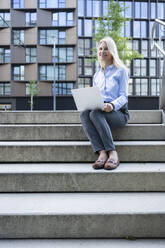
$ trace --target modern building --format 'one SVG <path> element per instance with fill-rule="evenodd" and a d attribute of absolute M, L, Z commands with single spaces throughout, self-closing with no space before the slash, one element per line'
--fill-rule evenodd
<path fill-rule="evenodd" d="M 53 109 L 53 85 L 56 85 L 57 105 L 57 109 L 71 109 L 75 107 L 71 95 L 71 88 L 89 86 L 92 84 L 92 77 L 98 66 L 96 63 L 92 63 L 88 59 L 95 44 L 93 39 L 94 27 L 97 21 L 94 19 L 107 13 L 108 0 L 1 0 L 0 9 L 0 109 L 9 108 L 7 109 L 18 110 L 29 109 L 29 81 L 34 80 L 38 82 L 38 93 L 35 99 L 35 109 L 43 109 L 41 110 Z M 150 35 L 152 26 L 155 18 L 165 19 L 165 2 L 156 0 L 154 1 L 126 1 L 118 1 L 124 3 L 127 8 L 123 14 L 131 19 L 123 31 L 125 36 L 134 37 L 130 44 L 132 48 L 137 50 L 144 55 L 144 59 L 134 59 L 131 65 L 130 72 L 131 77 L 129 86 L 130 106 L 135 109 L 156 108 L 158 104 L 159 87 L 161 74 L 161 67 L 162 61 L 155 50 L 151 52 L 150 47 Z M 158 39 L 160 30 L 157 30 L 157 37 Z"/>
<path fill-rule="evenodd" d="M 57 95 L 65 96 L 70 94 L 70 89 L 73 88 L 77 80 L 77 65 L 76 61 L 77 55 L 77 7 L 76 0 L 1 0 L 0 7 L 0 13 L 1 17 L 0 24 L 0 107 L 2 110 L 6 105 L 8 109 L 29 109 L 29 89 L 28 85 L 30 80 L 38 81 L 38 92 L 35 103 L 37 109 L 52 109 L 53 82 L 57 85 L 56 91 Z M 67 99 L 65 99 L 64 106 L 67 105 Z M 54 53 L 54 45 L 56 49 Z M 55 79 L 54 76 L 54 70 L 55 72 Z"/>

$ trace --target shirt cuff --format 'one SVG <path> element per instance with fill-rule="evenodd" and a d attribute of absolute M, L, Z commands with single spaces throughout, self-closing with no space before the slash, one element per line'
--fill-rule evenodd
<path fill-rule="evenodd" d="M 109 103 L 113 106 L 113 110 L 115 110 L 115 105 L 111 102 Z"/>

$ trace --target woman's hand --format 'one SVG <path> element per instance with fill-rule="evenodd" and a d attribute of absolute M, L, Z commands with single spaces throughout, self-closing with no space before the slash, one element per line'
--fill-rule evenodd
<path fill-rule="evenodd" d="M 112 112 L 113 110 L 113 105 L 110 103 L 104 103 L 104 107 L 103 107 L 102 111 L 108 112 Z"/>

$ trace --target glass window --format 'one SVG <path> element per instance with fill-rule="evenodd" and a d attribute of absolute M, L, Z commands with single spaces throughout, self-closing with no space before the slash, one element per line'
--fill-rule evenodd
<path fill-rule="evenodd" d="M 83 74 L 83 60 L 84 59 L 80 58 L 78 60 L 78 74 L 81 75 Z"/>
<path fill-rule="evenodd" d="M 61 8 L 65 8 L 65 3 L 66 5 L 65 0 L 58 0 L 58 7 Z"/>
<path fill-rule="evenodd" d="M 90 56 L 91 52 L 91 41 L 92 40 L 88 39 L 83 40 L 85 41 L 85 56 Z"/>
<path fill-rule="evenodd" d="M 134 59 L 133 63 L 134 65 L 134 74 L 135 76 L 139 76 L 143 77 L 141 76 L 146 76 L 147 72 L 146 67 L 147 69 L 147 63 L 145 62 L 148 62 L 144 59 Z"/>
<path fill-rule="evenodd" d="M 146 59 L 142 59 L 140 60 L 141 64 L 141 76 L 146 76 L 147 74 L 147 63 Z"/>
<path fill-rule="evenodd" d="M 20 44 L 24 44 L 24 30 L 13 30 L 13 44 L 17 45 Z"/>
<path fill-rule="evenodd" d="M 151 95 L 159 96 L 160 92 L 160 83 L 158 79 L 151 79 Z"/>
<path fill-rule="evenodd" d="M 71 95 L 72 94 L 71 91 L 74 87 L 74 83 L 68 82 L 64 82 L 66 83 L 57 83 L 56 85 L 56 89 L 57 95 Z"/>
<path fill-rule="evenodd" d="M 66 40 L 66 35 L 65 31 L 59 31 L 59 44 L 65 44 Z"/>
<path fill-rule="evenodd" d="M 30 92 L 29 83 L 26 83 L 26 95 L 30 95 Z"/>
<path fill-rule="evenodd" d="M 150 68 L 149 66 L 150 72 L 150 76 L 156 76 L 156 60 L 151 59 L 150 62 Z"/>
<path fill-rule="evenodd" d="M 24 0 L 12 0 L 12 7 L 15 8 L 24 8 Z"/>
<path fill-rule="evenodd" d="M 55 1 L 51 0 L 45 0 L 46 4 L 46 8 L 58 8 L 58 0 L 53 0 Z"/>
<path fill-rule="evenodd" d="M 92 20 L 84 20 L 84 35 L 87 36 L 92 36 Z"/>
<path fill-rule="evenodd" d="M 146 38 L 147 36 L 146 21 L 134 21 L 134 37 L 138 37 L 138 38 L 142 37 Z"/>
<path fill-rule="evenodd" d="M 100 5 L 100 0 L 93 0 L 93 17 L 99 17 L 100 15 L 100 8 L 101 10 Z"/>
<path fill-rule="evenodd" d="M 34 63 L 36 62 L 36 48 L 26 48 L 26 62 L 29 63 L 31 62 Z"/>
<path fill-rule="evenodd" d="M 0 63 L 9 63 L 10 61 L 10 49 L 6 48 L 0 48 Z"/>
<path fill-rule="evenodd" d="M 138 21 L 134 21 L 134 37 L 140 37 L 140 22 Z"/>
<path fill-rule="evenodd" d="M 134 40 L 131 42 L 133 42 L 132 46 L 133 44 L 133 50 L 139 51 L 139 40 Z"/>
<path fill-rule="evenodd" d="M 141 36 L 142 38 L 145 37 L 143 38 L 147 37 L 147 30 L 146 25 L 146 21 L 141 21 Z"/>
<path fill-rule="evenodd" d="M 82 39 L 78 39 L 78 56 L 84 56 L 84 40 Z"/>
<path fill-rule="evenodd" d="M 82 23 L 83 25 L 82 19 L 79 19 L 78 22 L 78 36 L 82 36 L 83 35 L 82 28 Z"/>
<path fill-rule="evenodd" d="M 84 17 L 84 2 L 86 1 L 82 0 L 79 0 L 78 3 L 78 16 L 83 17 Z"/>
<path fill-rule="evenodd" d="M 140 4 L 142 3 L 138 2 L 135 2 L 135 18 L 140 18 Z"/>
<path fill-rule="evenodd" d="M 131 26 L 131 22 L 130 21 L 126 21 L 125 32 L 125 36 L 127 37 L 131 37 L 131 28 L 130 30 Z"/>
<path fill-rule="evenodd" d="M 66 62 L 66 48 L 59 48 L 59 62 Z"/>
<path fill-rule="evenodd" d="M 144 40 L 143 40 L 141 42 L 141 53 L 144 55 L 142 56 L 148 57 L 148 41 Z"/>
<path fill-rule="evenodd" d="M 141 95 L 141 88 L 140 79 L 136 78 L 135 81 L 135 95 Z"/>
<path fill-rule="evenodd" d="M 64 65 L 58 65 L 58 66 L 56 65 L 55 67 L 51 65 L 41 65 L 39 68 L 39 76 L 40 80 L 44 80 L 53 81 L 54 79 L 54 67 L 55 69 L 55 74 L 56 80 L 65 80 L 66 76 L 66 66 Z"/>
<path fill-rule="evenodd" d="M 0 82 L 0 95 L 11 95 L 11 84 L 7 82 Z"/>
<path fill-rule="evenodd" d="M 85 59 L 84 62 L 84 74 L 87 75 L 91 75 L 92 77 L 93 73 L 92 67 L 92 63 L 93 62 L 89 61 L 89 59 Z"/>
<path fill-rule="evenodd" d="M 52 25 L 54 26 L 58 26 L 58 13 L 56 12 L 57 13 L 53 13 L 52 17 L 53 21 L 52 19 Z"/>
<path fill-rule="evenodd" d="M 125 17 L 130 18 L 132 18 L 132 2 L 125 2 L 125 8 L 126 6 L 125 13 Z"/>
<path fill-rule="evenodd" d="M 129 79 L 128 90 L 128 95 L 133 95 L 133 79 L 131 78 Z"/>
<path fill-rule="evenodd" d="M 66 13 L 64 12 L 59 12 L 59 26 L 66 26 Z"/>
<path fill-rule="evenodd" d="M 71 26 L 74 25 L 74 19 L 73 12 L 68 12 L 67 15 L 67 26 Z"/>
<path fill-rule="evenodd" d="M 65 8 L 65 0 L 39 0 L 39 8 Z"/>
<path fill-rule="evenodd" d="M 87 0 L 86 3 L 86 16 L 88 17 L 92 17 L 92 0 Z"/>
<path fill-rule="evenodd" d="M 134 75 L 136 76 L 140 76 L 140 60 L 139 59 L 135 59 L 133 62 L 134 66 Z"/>
<path fill-rule="evenodd" d="M 151 57 L 154 58 L 152 57 L 157 57 L 157 49 L 155 47 L 152 51 L 151 49 Z"/>
<path fill-rule="evenodd" d="M 58 68 L 58 80 L 65 80 L 66 78 L 66 74 L 65 65 L 59 65 Z"/>
<path fill-rule="evenodd" d="M 108 6 L 109 2 L 107 0 L 103 0 L 103 15 L 107 15 L 108 13 Z"/>
<path fill-rule="evenodd" d="M 159 30 L 159 24 L 156 28 L 156 30 L 154 32 L 154 37 L 157 38 L 158 38 Z M 153 25 L 155 23 L 152 21 L 151 20 L 149 24 L 150 28 L 149 34 L 151 34 Z"/>
<path fill-rule="evenodd" d="M 141 18 L 148 18 L 148 3 L 146 2 L 141 2 Z"/>
<path fill-rule="evenodd" d="M 24 65 L 20 65 L 18 66 L 14 66 L 13 69 L 13 80 L 24 80 L 24 68 L 25 70 Z"/>
<path fill-rule="evenodd" d="M 39 43 L 42 44 L 54 44 L 55 41 L 55 44 L 65 44 L 66 40 L 66 38 L 65 31 L 53 30 L 39 30 Z"/>
<path fill-rule="evenodd" d="M 6 12 L 1 12 L 0 15 L 0 26 L 2 27 L 6 27 L 10 26 L 10 13 Z"/>
<path fill-rule="evenodd" d="M 81 88 L 88 87 L 92 86 L 92 79 L 90 78 L 86 78 L 88 77 L 83 78 L 79 77 L 78 80 L 78 88 Z"/>
<path fill-rule="evenodd" d="M 164 19 L 164 3 L 157 3 L 158 17 L 158 18 L 163 19 Z"/>
<path fill-rule="evenodd" d="M 152 2 L 150 4 L 150 9 L 151 7 L 150 11 L 151 19 L 155 19 L 156 17 L 156 3 Z"/>
<path fill-rule="evenodd" d="M 68 47 L 67 50 L 67 62 L 73 62 L 74 60 L 74 51 L 73 47 Z"/>
<path fill-rule="evenodd" d="M 141 95 L 148 95 L 148 80 L 146 79 L 141 79 Z"/>
<path fill-rule="evenodd" d="M 37 17 L 36 13 L 29 12 L 27 13 L 26 14 L 26 26 L 35 26 L 37 21 Z"/>

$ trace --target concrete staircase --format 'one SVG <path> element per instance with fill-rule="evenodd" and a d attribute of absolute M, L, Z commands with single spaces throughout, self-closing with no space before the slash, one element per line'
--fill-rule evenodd
<path fill-rule="evenodd" d="M 73 247 L 88 247 L 93 248 L 101 247 L 105 248 L 130 247 L 142 248 L 149 247 L 165 247 L 165 220 L 165 126 L 163 122 L 163 111 L 130 111 L 131 117 L 127 126 L 113 132 L 115 143 L 122 163 L 115 171 L 108 171 L 102 170 L 96 171 L 91 168 L 91 164 L 96 158 L 83 132 L 80 122 L 78 111 L 48 112 L 0 112 L 0 223 L 0 247 L 8 248 L 31 247 L 50 247 Z"/>

